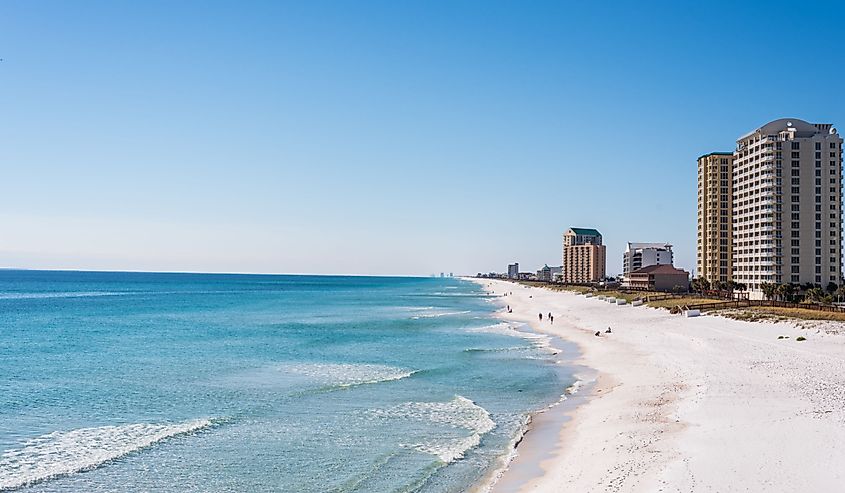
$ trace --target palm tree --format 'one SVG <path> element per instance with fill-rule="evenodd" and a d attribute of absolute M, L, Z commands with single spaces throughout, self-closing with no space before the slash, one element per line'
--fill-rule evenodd
<path fill-rule="evenodd" d="M 824 291 L 816 287 L 807 290 L 805 296 L 805 301 L 809 301 L 819 303 L 817 302 L 821 302 L 825 295 Z"/>
<path fill-rule="evenodd" d="M 692 290 L 700 293 L 704 291 L 709 289 L 710 285 L 708 281 L 704 278 L 699 277 L 693 279 L 691 285 Z"/>
<path fill-rule="evenodd" d="M 774 297 L 777 287 L 774 283 L 764 282 L 760 284 L 760 289 L 761 289 L 765 298 L 770 300 Z"/>
<path fill-rule="evenodd" d="M 775 288 L 774 293 L 781 301 L 785 301 L 786 291 L 786 284 L 776 284 Z"/>
<path fill-rule="evenodd" d="M 785 301 L 791 301 L 796 289 L 795 285 L 791 283 L 782 285 L 782 292 Z"/>

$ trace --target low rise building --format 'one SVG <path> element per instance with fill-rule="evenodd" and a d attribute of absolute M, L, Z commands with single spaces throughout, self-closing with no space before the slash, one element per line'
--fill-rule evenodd
<path fill-rule="evenodd" d="M 681 291 L 686 292 L 689 288 L 689 273 L 685 270 L 676 268 L 670 265 L 662 264 L 645 267 L 630 273 L 628 277 L 628 288 L 635 289 L 653 291 Z"/>

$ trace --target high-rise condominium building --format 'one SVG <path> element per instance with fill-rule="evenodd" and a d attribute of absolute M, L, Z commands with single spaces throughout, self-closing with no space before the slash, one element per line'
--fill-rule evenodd
<path fill-rule="evenodd" d="M 697 234 L 697 275 L 713 284 L 732 280 L 733 269 L 732 256 L 732 238 L 733 174 L 734 155 L 728 152 L 716 152 L 698 157 L 698 211 Z"/>
<path fill-rule="evenodd" d="M 563 261 L 561 278 L 564 283 L 590 283 L 604 281 L 606 269 L 606 248 L 602 243 L 602 236 L 597 230 L 584 228 L 571 228 L 563 235 Z"/>
<path fill-rule="evenodd" d="M 519 263 L 514 263 L 508 265 L 507 277 L 510 279 L 515 279 L 518 277 L 519 271 Z"/>
<path fill-rule="evenodd" d="M 780 119 L 771 122 L 739 138 L 734 154 L 733 185 L 733 278 L 759 295 L 760 285 L 765 282 L 827 285 L 841 282 L 842 264 L 841 257 L 842 139 L 831 124 L 813 124 L 797 119 Z"/>
<path fill-rule="evenodd" d="M 630 273 L 634 271 L 648 266 L 657 265 L 673 265 L 673 256 L 672 245 L 667 243 L 636 243 L 628 242 L 623 257 L 623 276 L 627 279 Z"/>

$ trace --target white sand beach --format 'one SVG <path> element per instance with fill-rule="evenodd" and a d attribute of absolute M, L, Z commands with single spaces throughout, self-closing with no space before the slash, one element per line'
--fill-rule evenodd
<path fill-rule="evenodd" d="M 619 306 L 573 294 L 491 280 L 476 280 L 494 294 L 513 293 L 501 300 L 514 310 L 501 316 L 507 320 L 527 322 L 535 329 L 573 341 L 581 348 L 581 363 L 598 371 L 594 384 L 586 386 L 587 399 L 571 413 L 573 418 L 558 428 L 556 451 L 538 464 L 542 473 L 519 479 L 517 488 L 511 476 L 523 460 L 537 460 L 531 448 L 542 440 L 537 429 L 527 435 L 514 462 L 493 491 L 558 492 L 757 492 L 829 492 L 845 490 L 845 335 L 830 324 L 803 329 L 788 323 L 739 322 L 716 316 L 689 318 L 648 307 Z M 539 312 L 554 314 L 554 324 L 538 320 Z"/>

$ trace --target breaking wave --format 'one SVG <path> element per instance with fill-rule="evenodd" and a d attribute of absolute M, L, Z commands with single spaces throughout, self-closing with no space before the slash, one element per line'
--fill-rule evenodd
<path fill-rule="evenodd" d="M 204 418 L 176 424 L 137 424 L 84 428 L 68 431 L 57 431 L 31 439 L 23 443 L 21 448 L 8 450 L 0 454 L 0 490 L 15 489 L 53 478 L 93 469 L 107 462 L 145 448 L 163 440 L 179 435 L 191 433 L 212 426 L 212 421 Z"/>
<path fill-rule="evenodd" d="M 497 334 L 512 337 L 518 337 L 530 341 L 533 347 L 539 349 L 550 352 L 555 353 L 560 351 L 552 346 L 552 338 L 546 335 L 532 332 L 521 331 L 517 329 L 511 324 L 503 322 L 495 324 L 471 329 L 468 330 L 471 332 L 480 332 Z"/>
<path fill-rule="evenodd" d="M 451 312 L 443 312 L 431 313 L 420 315 L 412 316 L 411 319 L 430 318 L 437 318 L 446 316 L 460 315 L 470 313 L 472 312 L 468 310 L 463 311 Z"/>
<path fill-rule="evenodd" d="M 449 402 L 410 402 L 387 409 L 372 411 L 373 415 L 380 418 L 413 420 L 444 425 L 459 430 L 469 430 L 471 435 L 460 437 L 447 437 L 431 439 L 401 446 L 436 456 L 443 462 L 447 464 L 463 458 L 466 452 L 478 446 L 483 435 L 494 429 L 496 425 L 486 410 L 463 396 L 457 396 Z"/>
<path fill-rule="evenodd" d="M 297 364 L 284 367 L 282 370 L 309 377 L 330 388 L 346 388 L 359 385 L 379 383 L 398 380 L 409 377 L 418 372 L 418 370 L 411 370 L 384 365 L 372 364 L 345 364 L 323 363 L 313 363 L 309 364 Z"/>
<path fill-rule="evenodd" d="M 82 291 L 78 292 L 6 292 L 0 293 L 0 300 L 15 300 L 38 299 L 73 298 L 109 296 L 122 296 L 130 293 L 121 292 L 87 291 Z"/>

